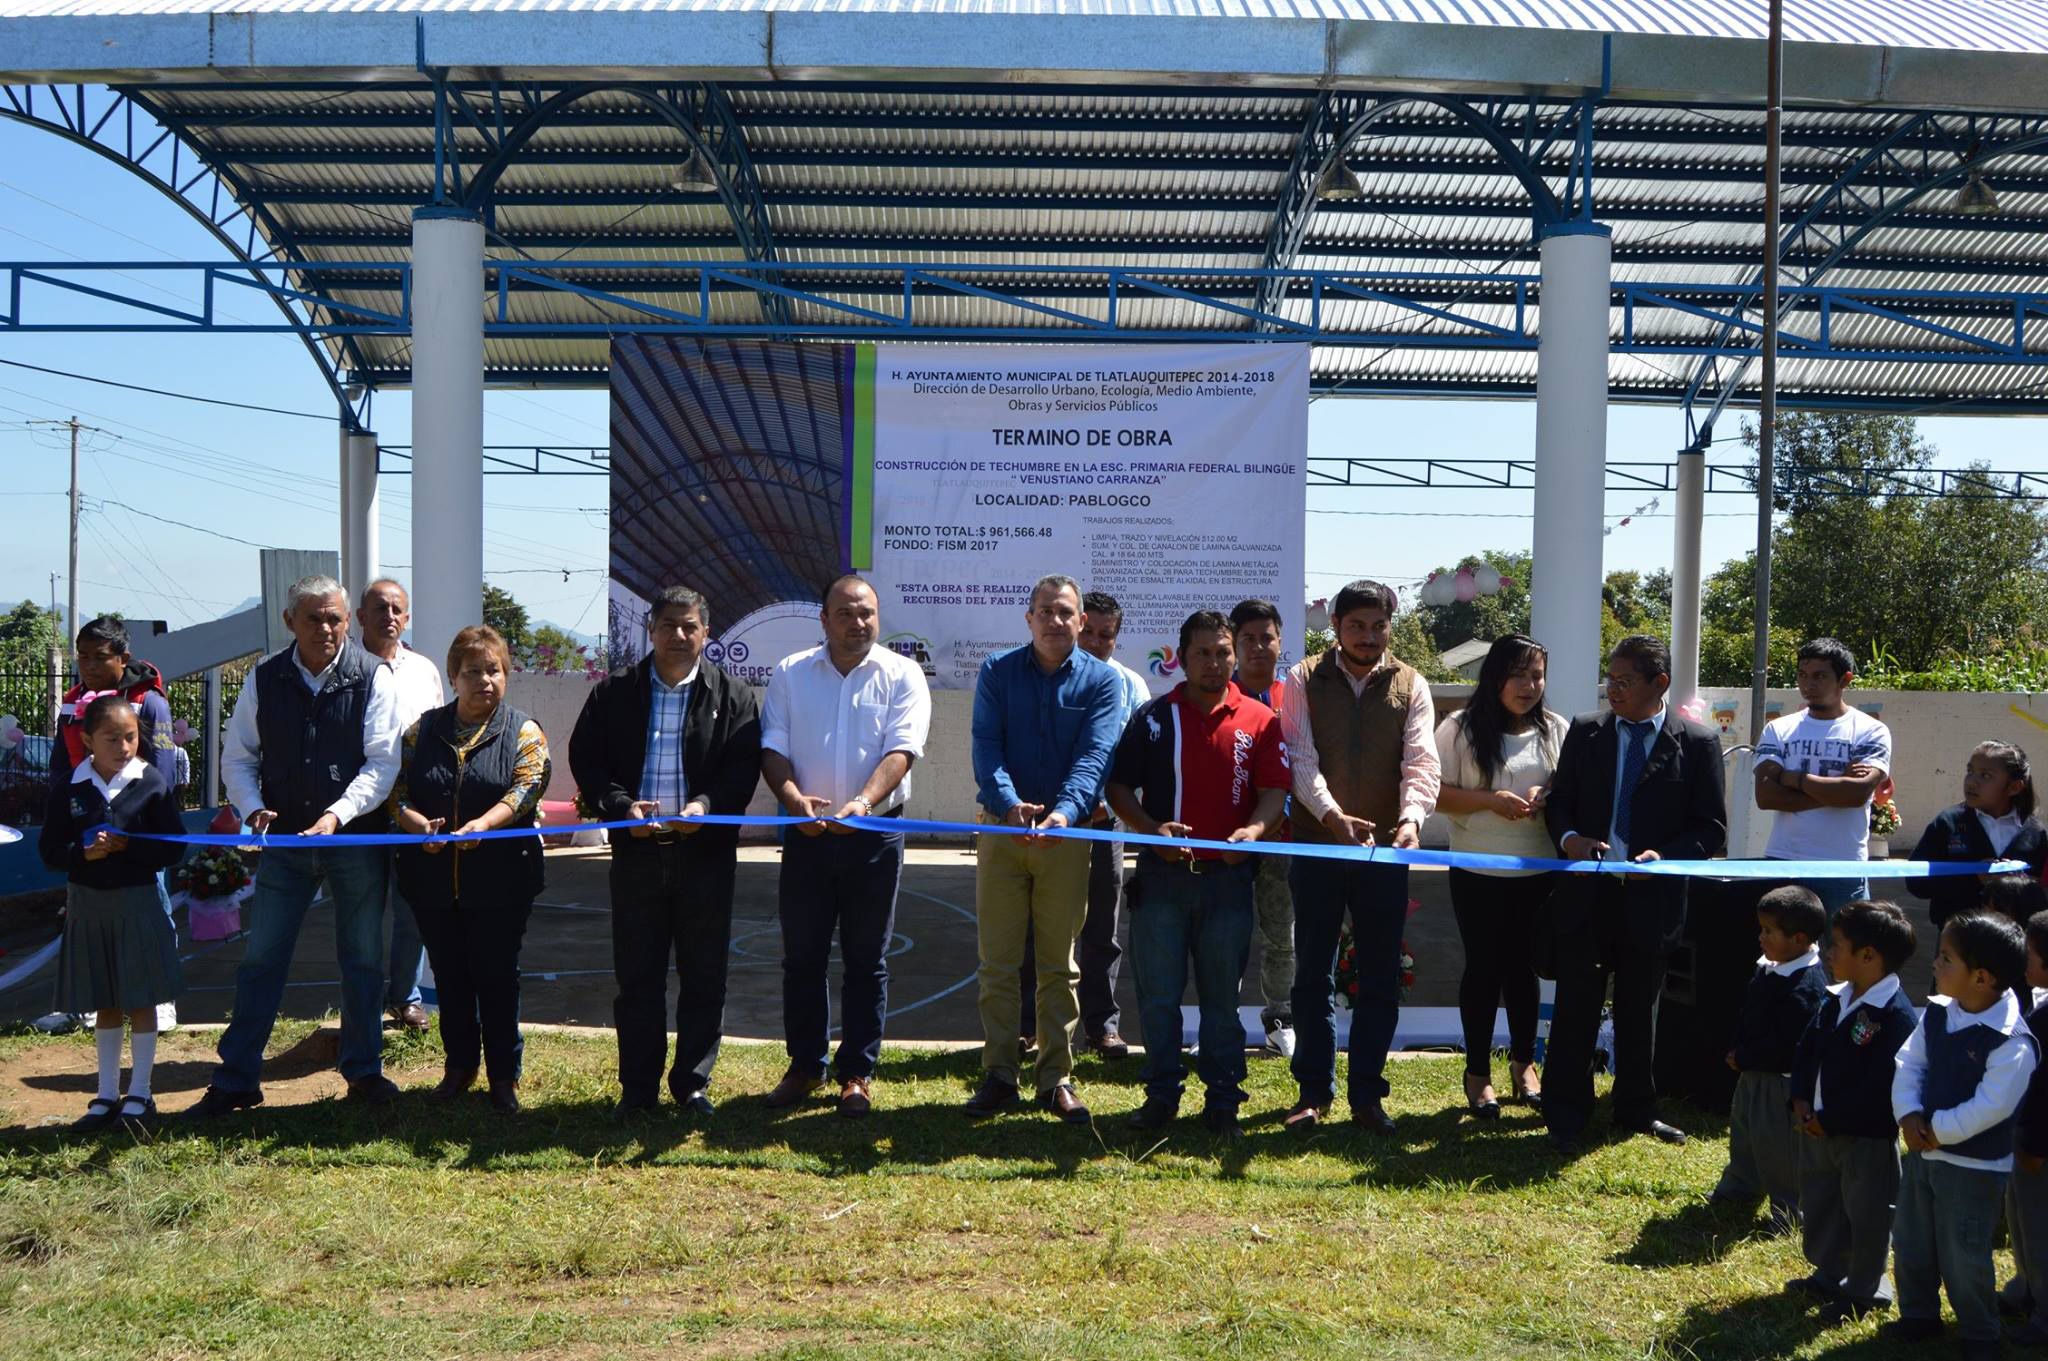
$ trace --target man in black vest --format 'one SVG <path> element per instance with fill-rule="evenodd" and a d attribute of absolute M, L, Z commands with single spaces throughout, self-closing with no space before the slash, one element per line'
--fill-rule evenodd
<path fill-rule="evenodd" d="M 241 691 L 223 743 L 223 776 L 229 801 L 255 832 L 315 836 L 388 832 L 385 801 L 396 776 L 399 732 L 392 672 L 350 639 L 348 602 L 339 582 L 313 575 L 292 584 L 283 617 L 295 643 L 258 664 Z M 237 975 L 232 1018 L 218 1045 L 219 1065 L 205 1094 L 187 1113 L 205 1119 L 263 1102 L 260 1075 L 264 1049 L 278 1013 L 301 925 L 317 891 L 324 886 L 334 907 L 337 960 L 341 976 L 340 1071 L 348 1083 L 348 1099 L 374 1105 L 389 1103 L 398 1090 L 382 1073 L 383 919 L 389 862 L 382 846 L 342 846 L 331 848 L 271 848 L 263 854 L 248 912 L 248 937 Z"/>
<path fill-rule="evenodd" d="M 706 1091 L 719 1046 L 727 979 L 738 834 L 735 827 L 692 825 L 694 816 L 743 814 L 760 775 L 761 737 L 758 702 L 748 686 L 701 657 L 711 623 L 708 603 L 696 590 L 671 585 L 650 606 L 651 654 L 594 685 L 570 738 L 569 760 L 582 802 L 608 821 L 657 817 L 676 819 L 668 828 L 637 828 L 612 840 L 610 891 L 617 995 L 614 1010 L 622 1093 L 616 1115 L 627 1120 L 655 1111 L 668 1047 L 666 990 L 671 955 L 681 982 L 675 1021 L 676 1053 L 666 1083 L 687 1114 L 708 1118 L 714 1110 Z"/>
<path fill-rule="evenodd" d="M 1638 634 L 1617 643 L 1606 670 L 1610 710 L 1575 717 L 1563 742 L 1544 810 L 1547 828 L 1566 858 L 1623 862 L 1706 859 L 1724 847 L 1726 822 L 1722 757 L 1717 735 L 1668 706 L 1669 653 L 1662 641 Z M 1684 1133 L 1657 1119 L 1652 1059 L 1655 1008 L 1669 955 L 1684 926 L 1687 896 L 1685 877 L 1616 874 L 1567 874 L 1550 903 L 1557 988 L 1543 1079 L 1544 1113 L 1554 1148 L 1575 1152 L 1593 1108 L 1592 1058 L 1610 975 L 1614 984 L 1614 1125 L 1677 1145 L 1686 1142 Z"/>

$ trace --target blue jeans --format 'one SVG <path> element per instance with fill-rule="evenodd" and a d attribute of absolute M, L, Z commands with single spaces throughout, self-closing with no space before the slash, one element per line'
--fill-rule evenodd
<path fill-rule="evenodd" d="M 1868 879 L 1859 876 L 1852 878 L 1815 878 L 1787 879 L 1783 883 L 1808 889 L 1820 899 L 1830 922 L 1841 907 L 1852 901 L 1869 898 Z M 1780 885 L 1773 882 L 1764 886 L 1763 892 Z"/>
<path fill-rule="evenodd" d="M 384 998 L 386 1008 L 400 1008 L 421 1002 L 422 996 L 419 983 L 424 955 L 423 941 L 414 911 L 403 895 L 397 892 L 394 883 L 387 897 L 390 913 L 388 982 Z"/>
<path fill-rule="evenodd" d="M 258 1090 L 263 1056 L 279 1010 L 300 930 L 315 892 L 324 884 L 334 908 L 337 961 L 341 977 L 340 1073 L 351 1081 L 381 1073 L 383 969 L 382 965 L 383 921 L 389 859 L 383 847 L 347 847 L 330 849 L 275 849 L 264 852 L 247 912 L 248 934 L 244 957 L 237 969 L 233 1015 L 216 1048 L 221 1061 L 211 1081 L 226 1092 Z"/>
<path fill-rule="evenodd" d="M 1254 863 L 1248 861 L 1195 875 L 1185 864 L 1167 862 L 1149 851 L 1142 852 L 1128 894 L 1129 940 L 1145 1054 L 1143 1073 L 1147 1099 L 1179 1100 L 1187 1070 L 1182 1051 L 1181 1003 L 1192 957 L 1199 1016 L 1197 1072 L 1206 1090 L 1205 1108 L 1234 1110 L 1246 1100 L 1245 1032 L 1236 1006 L 1253 928 Z"/>
<path fill-rule="evenodd" d="M 1335 1086 L 1334 978 L 1341 930 L 1347 912 L 1352 922 L 1359 989 L 1353 1003 L 1348 1090 L 1354 1108 L 1384 1098 L 1390 1090 L 1382 1074 L 1398 1020 L 1400 956 L 1408 903 L 1408 867 L 1296 856 L 1289 878 L 1295 913 L 1296 970 L 1291 1000 L 1298 1042 L 1291 1066 L 1303 1104 L 1322 1106 L 1332 1102 Z"/>
<path fill-rule="evenodd" d="M 1901 1319 L 1939 1320 L 1941 1289 L 1945 1287 L 1963 1341 L 1997 1341 L 2001 1336 L 1996 1300 L 1992 1248 L 2009 1174 L 1929 1160 L 1917 1150 L 1905 1154 L 1893 1228 L 1893 1269 L 1897 1308 Z"/>

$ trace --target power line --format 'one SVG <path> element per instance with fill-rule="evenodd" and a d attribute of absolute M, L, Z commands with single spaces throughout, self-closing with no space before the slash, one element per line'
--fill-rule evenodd
<path fill-rule="evenodd" d="M 26 363 L 18 360 L 0 359 L 0 364 L 49 375 L 159 396 L 206 404 L 333 423 L 338 417 L 203 396 L 166 390 Z"/>
<path fill-rule="evenodd" d="M 273 549 L 280 546 L 259 543 L 221 532 L 138 509 L 124 502 L 107 498 L 94 498 L 104 505 L 115 506 L 136 515 L 261 549 Z"/>

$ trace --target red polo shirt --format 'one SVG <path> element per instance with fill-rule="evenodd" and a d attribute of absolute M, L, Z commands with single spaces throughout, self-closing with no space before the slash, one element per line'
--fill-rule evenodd
<path fill-rule="evenodd" d="M 1216 709 L 1205 712 L 1190 700 L 1185 682 L 1142 707 L 1129 723 L 1115 753 L 1110 779 L 1135 791 L 1146 813 L 1157 820 L 1187 824 L 1197 838 L 1222 840 L 1249 821 L 1262 790 L 1292 787 L 1278 714 L 1230 683 Z M 1197 858 L 1216 858 L 1221 852 L 1196 851 Z"/>

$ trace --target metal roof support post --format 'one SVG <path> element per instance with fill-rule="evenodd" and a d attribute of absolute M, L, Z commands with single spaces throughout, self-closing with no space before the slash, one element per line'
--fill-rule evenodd
<path fill-rule="evenodd" d="M 377 460 L 379 452 L 375 433 L 353 429 L 343 434 L 343 497 L 344 531 L 343 582 L 352 603 L 360 602 L 370 582 L 379 577 L 381 557 Z"/>
<path fill-rule="evenodd" d="M 1584 220 L 1549 223 L 1541 232 L 1540 253 L 1542 286 L 1537 378 L 1533 552 L 1532 631 L 1550 652 L 1549 687 L 1563 712 L 1578 713 L 1595 705 L 1600 657 L 1612 239 L 1606 226 Z"/>
<path fill-rule="evenodd" d="M 1704 445 L 1681 450 L 1677 456 L 1671 646 L 1672 684 L 1669 692 L 1672 703 L 1682 703 L 1698 694 L 1701 627 L 1702 542 L 1706 471 Z"/>
<path fill-rule="evenodd" d="M 481 619 L 483 570 L 482 525 L 483 316 L 484 230 L 478 213 L 461 208 L 428 206 L 415 210 L 412 221 L 412 416 L 414 452 L 413 589 L 415 646 L 431 658 L 442 658 L 457 631 Z"/>

